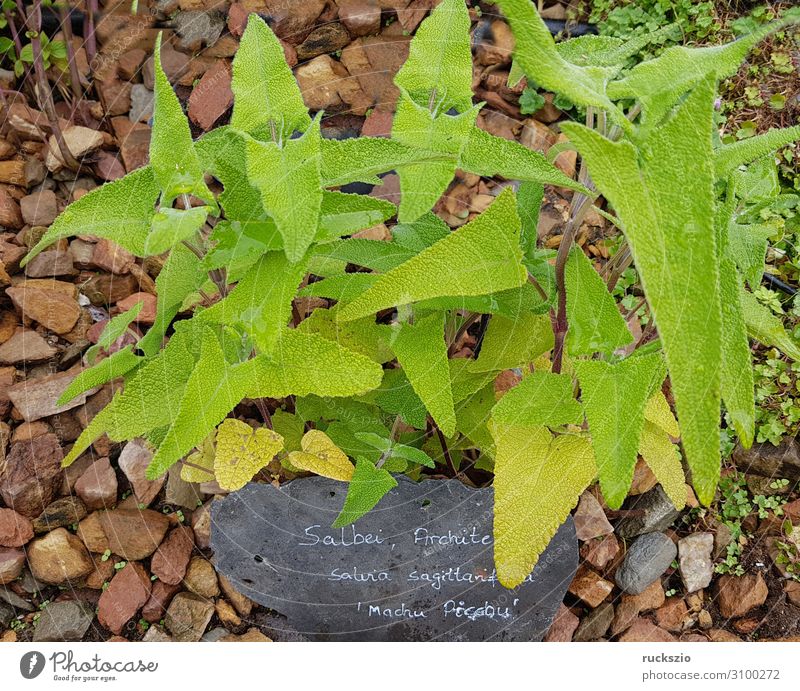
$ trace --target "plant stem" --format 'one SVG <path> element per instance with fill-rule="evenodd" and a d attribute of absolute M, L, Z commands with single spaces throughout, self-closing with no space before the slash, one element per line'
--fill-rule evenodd
<path fill-rule="evenodd" d="M 401 415 L 396 415 L 390 434 L 390 442 L 394 442 L 401 422 Z M 388 459 L 390 450 L 383 452 L 376 464 L 376 468 L 381 468 L 385 463 Z"/>
<path fill-rule="evenodd" d="M 52 94 L 44 67 L 40 36 L 41 26 L 41 0 L 36 0 L 29 14 L 25 16 L 22 0 L 17 0 L 17 6 L 20 13 L 25 19 L 31 39 L 37 98 L 48 119 L 52 133 L 55 139 L 65 165 L 75 171 L 79 169 L 79 164 L 70 151 L 64 139 L 58 122 L 58 118 L 52 98 Z"/>
<path fill-rule="evenodd" d="M 566 309 L 565 269 L 568 257 L 574 241 L 576 233 L 591 206 L 591 199 L 583 194 L 575 193 L 572 198 L 570 210 L 570 218 L 567 224 L 560 243 L 556 260 L 555 273 L 558 300 L 557 311 L 553 321 L 554 337 L 552 372 L 557 373 L 561 372 L 566 334 L 568 329 Z M 578 177 L 579 181 L 587 187 L 592 188 L 585 163 L 582 159 Z M 594 127 L 594 113 L 592 108 L 588 108 L 586 117 L 587 127 Z"/>
<path fill-rule="evenodd" d="M 265 424 L 268 428 L 272 430 L 273 426 L 272 419 L 266 404 L 263 398 L 255 398 L 255 403 L 263 419 Z"/>
<path fill-rule="evenodd" d="M 188 461 L 184 459 L 181 461 L 183 465 L 208 473 L 213 479 L 214 473 L 207 468 L 198 465 Z"/>
<path fill-rule="evenodd" d="M 86 0 L 86 12 L 84 16 L 84 29 L 83 33 L 85 42 L 84 46 L 86 51 L 87 60 L 91 67 L 97 54 L 97 48 L 95 28 L 95 19 L 98 9 L 98 5 L 97 0 Z"/>
<path fill-rule="evenodd" d="M 23 47 L 19 34 L 19 31 L 16 26 L 12 12 L 8 9 L 4 9 L 3 11 L 14 42 L 17 57 L 19 60 Z"/>
<path fill-rule="evenodd" d="M 444 458 L 451 473 L 455 477 L 459 474 L 456 470 L 453 463 L 449 450 L 446 439 L 443 433 L 436 423 L 436 422 L 431 419 L 431 423 L 436 433 L 441 446 Z"/>
<path fill-rule="evenodd" d="M 477 313 L 473 313 L 468 317 L 466 317 L 464 321 L 456 333 L 448 349 L 448 355 L 452 354 L 451 352 L 455 347 L 458 342 L 472 325 L 480 319 L 481 315 Z"/>
<path fill-rule="evenodd" d="M 70 85 L 73 95 L 73 114 L 76 109 L 79 102 L 83 95 L 73 43 L 73 35 L 71 22 L 68 5 L 60 4 L 58 6 L 59 16 L 65 39 L 69 72 L 70 72 Z"/>

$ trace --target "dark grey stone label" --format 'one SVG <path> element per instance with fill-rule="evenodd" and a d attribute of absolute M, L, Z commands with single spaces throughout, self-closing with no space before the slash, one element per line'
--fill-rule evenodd
<path fill-rule="evenodd" d="M 571 517 L 561 526 L 528 579 L 516 589 L 508 590 L 498 582 L 493 562 L 493 489 L 472 489 L 455 480 L 428 480 L 417 483 L 401 475 L 396 486 L 373 510 L 348 528 L 331 529 L 346 496 L 346 484 L 319 477 L 297 479 L 280 487 L 253 483 L 213 504 L 211 542 L 216 568 L 249 598 L 285 616 L 289 628 L 318 640 L 389 641 L 540 641 L 549 627 L 577 568 L 578 552 L 574 526 Z"/>

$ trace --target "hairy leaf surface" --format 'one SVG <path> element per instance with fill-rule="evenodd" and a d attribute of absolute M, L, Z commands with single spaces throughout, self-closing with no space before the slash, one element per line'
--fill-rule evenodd
<path fill-rule="evenodd" d="M 232 65 L 232 75 L 231 89 L 234 95 L 234 106 L 231 122 L 232 127 L 254 134 L 270 137 L 274 128 L 277 139 L 288 140 L 295 130 L 303 132 L 310 126 L 311 120 L 294 76 L 286 61 L 284 52 L 280 42 L 263 19 L 257 15 L 251 13 Z"/>
<path fill-rule="evenodd" d="M 170 206 L 173 199 L 181 194 L 192 194 L 202 199 L 215 208 L 216 203 L 212 194 L 204 182 L 202 168 L 192 140 L 189 123 L 162 67 L 160 57 L 161 36 L 155 44 L 154 63 L 154 110 L 150 152 L 150 161 L 155 177 L 163 193 L 162 202 L 163 206 Z"/>
<path fill-rule="evenodd" d="M 372 287 L 341 309 L 339 317 L 345 320 L 356 319 L 390 307 L 436 297 L 471 295 L 483 295 L 523 285 L 527 274 L 521 263 L 521 250 L 519 246 L 520 221 L 517 214 L 513 193 L 506 189 L 483 214 L 394 269 L 380 276 Z"/>
<path fill-rule="evenodd" d="M 260 191 L 264 207 L 274 221 L 282 238 L 287 258 L 293 263 L 300 261 L 313 241 L 317 232 L 322 201 L 320 182 L 319 156 L 321 136 L 318 117 L 300 138 L 287 141 L 281 147 L 271 142 L 260 142 L 254 139 L 247 140 L 247 171 L 250 178 Z"/>
<path fill-rule="evenodd" d="M 145 244 L 155 210 L 155 204 L 160 192 L 152 167 L 146 166 L 130 173 L 121 179 L 101 185 L 68 206 L 57 218 L 20 264 L 22 266 L 59 239 L 75 235 L 87 234 L 111 240 L 138 256 L 145 256 Z"/>
<path fill-rule="evenodd" d="M 556 427 L 567 424 L 578 424 L 582 421 L 583 413 L 580 405 L 574 396 L 571 377 L 566 374 L 558 374 L 542 371 L 534 371 L 524 376 L 521 382 L 504 394 L 492 410 L 492 419 L 499 425 L 510 427 L 533 426 L 545 426 Z"/>
<path fill-rule="evenodd" d="M 214 459 L 214 473 L 220 487 L 229 491 L 241 489 L 260 470 L 267 465 L 283 447 L 283 438 L 272 430 L 265 428 L 254 429 L 244 422 L 229 417 L 218 426 L 216 437 L 216 451 Z"/>
<path fill-rule="evenodd" d="M 717 260 L 713 225 L 715 200 L 711 162 L 713 158 L 711 133 L 707 125 L 712 119 L 714 82 L 706 79 L 689 96 L 668 122 L 651 134 L 647 151 L 640 154 L 631 142 L 612 142 L 576 123 L 565 123 L 563 128 L 583 156 L 598 187 L 611 202 L 624 225 L 624 230 L 663 344 L 675 396 L 688 461 L 700 500 L 707 505 L 713 498 L 720 471 L 718 432 L 720 408 L 721 312 L 719 300 Z M 684 180 L 692 180 L 692 194 L 685 194 Z"/>
<path fill-rule="evenodd" d="M 567 300 L 567 318 L 569 326 L 566 339 L 569 351 L 573 355 L 590 355 L 596 352 L 610 353 L 631 343 L 633 338 L 603 280 L 581 248 L 576 246 L 570 251 L 565 270 L 565 284 Z"/>
<path fill-rule="evenodd" d="M 581 494 L 595 477 L 595 465 L 590 442 L 585 438 L 569 435 L 554 436 L 543 426 L 523 427 L 504 425 L 494 422 L 492 428 L 496 446 L 494 489 L 494 553 L 499 582 L 509 589 L 520 585 L 532 571 L 540 555 L 578 500 Z"/>
<path fill-rule="evenodd" d="M 639 357 L 629 358 L 613 364 L 599 360 L 578 360 L 574 364 L 581 388 L 582 405 L 589 425 L 591 441 L 603 496 L 611 509 L 618 509 L 627 495 L 631 485 L 639 445 L 645 418 L 645 406 L 653 391 L 663 380 L 665 373 L 662 356 L 658 353 Z"/>
<path fill-rule="evenodd" d="M 333 523 L 331 528 L 341 528 L 353 523 L 376 506 L 382 497 L 398 484 L 385 468 L 378 468 L 369 460 L 359 458 L 356 462 L 355 469 L 352 475 L 344 505 L 339 515 Z"/>
<path fill-rule="evenodd" d="M 518 318 L 507 318 L 500 315 L 493 316 L 485 332 L 479 356 L 471 365 L 470 370 L 477 372 L 496 371 L 518 367 L 532 362 L 542 354 L 552 349 L 554 338 L 549 316 L 541 314 L 523 314 Z"/>
<path fill-rule="evenodd" d="M 424 404 L 434 420 L 446 436 L 452 436 L 455 431 L 455 416 L 446 345 L 444 338 L 444 314 L 433 314 L 412 324 L 407 323 L 400 326 L 392 344 L 392 349 L 417 394 Z"/>

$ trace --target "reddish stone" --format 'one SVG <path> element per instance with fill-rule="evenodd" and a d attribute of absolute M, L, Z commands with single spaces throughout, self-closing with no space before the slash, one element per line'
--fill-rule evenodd
<path fill-rule="evenodd" d="M 581 558 L 593 566 L 598 569 L 603 569 L 618 555 L 620 550 L 617 538 L 612 534 L 598 539 L 594 539 L 586 542 L 581 545 L 580 552 Z"/>
<path fill-rule="evenodd" d="M 569 592 L 579 598 L 588 605 L 593 608 L 598 606 L 613 591 L 613 584 L 606 580 L 590 569 L 581 566 L 569 587 Z"/>
<path fill-rule="evenodd" d="M 139 563 L 131 562 L 118 571 L 111 581 L 109 586 L 100 596 L 98 612 L 98 620 L 102 625 L 115 634 L 120 634 L 125 625 L 149 599 L 151 591 L 151 581 L 143 567 Z"/>
<path fill-rule="evenodd" d="M 194 545 L 193 531 L 187 527 L 179 526 L 170 532 L 153 556 L 151 563 L 151 570 L 161 581 L 173 585 L 179 584 L 185 576 Z"/>
<path fill-rule="evenodd" d="M 581 497 L 574 515 L 574 519 L 577 537 L 580 541 L 585 541 L 613 533 L 613 528 L 606 517 L 604 511 L 595 497 L 591 493 L 587 491 Z"/>
<path fill-rule="evenodd" d="M 118 509 L 111 511 L 105 511 L 97 513 L 102 531 L 107 538 L 110 550 L 114 553 L 129 561 L 135 561 L 150 556 L 157 548 L 163 539 L 169 525 L 169 520 L 164 514 L 146 509 L 141 511 L 128 509 Z"/>
<path fill-rule="evenodd" d="M 768 588 L 761 574 L 757 573 L 739 577 L 728 575 L 721 576 L 717 583 L 718 592 L 717 596 L 720 612 L 724 618 L 732 618 L 744 616 L 753 609 L 764 604 L 768 595 Z"/>
<path fill-rule="evenodd" d="M 381 8 L 377 3 L 366 0 L 336 0 L 339 10 L 338 14 L 341 21 L 353 37 L 363 36 L 378 33 L 381 27 Z"/>
<path fill-rule="evenodd" d="M 579 618 L 574 614 L 562 603 L 544 639 L 545 642 L 571 642 L 573 635 L 579 624 Z"/>
<path fill-rule="evenodd" d="M 26 517 L 33 518 L 39 515 L 54 499 L 62 481 L 62 470 L 60 466 L 63 455 L 58 439 L 55 434 L 45 434 L 27 442 L 21 442 L 13 445 L 0 474 L 0 494 L 7 506 Z"/>
<path fill-rule="evenodd" d="M 121 300 L 117 304 L 117 308 L 122 312 L 129 310 L 135 305 L 140 302 L 144 303 L 142 308 L 135 320 L 139 324 L 153 324 L 155 320 L 157 311 L 157 297 L 149 293 L 137 292 Z"/>
<path fill-rule="evenodd" d="M 647 619 L 642 618 L 638 618 L 628 630 L 619 640 L 622 642 L 674 642 L 678 640 L 673 635 L 657 626 Z"/>
<path fill-rule="evenodd" d="M 4 585 L 9 583 L 16 579 L 22 572 L 26 558 L 25 553 L 21 550 L 13 548 L 0 548 L 0 585 Z"/>
<path fill-rule="evenodd" d="M 116 274 L 125 274 L 130 272 L 131 265 L 135 262 L 135 256 L 127 250 L 112 241 L 102 237 L 95 245 L 92 259 L 92 263 L 97 267 L 103 270 Z"/>
<path fill-rule="evenodd" d="M 784 591 L 789 599 L 795 606 L 800 607 L 800 582 L 796 581 L 787 581 L 784 587 Z"/>
<path fill-rule="evenodd" d="M 180 585 L 172 585 L 159 580 L 153 582 L 150 598 L 144 606 L 142 611 L 142 615 L 145 620 L 151 623 L 158 622 L 163 618 L 170 603 L 173 597 L 180 589 Z"/>
<path fill-rule="evenodd" d="M 32 524 L 30 520 L 11 509 L 0 508 L 0 546 L 7 547 L 19 547 L 25 544 L 33 538 L 34 533 Z"/>
<path fill-rule="evenodd" d="M 393 113 L 379 110 L 373 110 L 364 121 L 361 132 L 361 136 L 384 137 L 390 137 L 393 121 Z"/>
<path fill-rule="evenodd" d="M 230 7 L 228 13 L 227 24 L 229 32 L 237 38 L 241 37 L 246 27 L 249 15 L 248 9 L 241 3 L 235 2 Z"/>
<path fill-rule="evenodd" d="M 678 597 L 671 597 L 666 600 L 664 605 L 655 611 L 656 624 L 663 629 L 673 632 L 680 632 L 684 627 L 684 623 L 688 613 L 688 609 L 683 599 Z"/>
<path fill-rule="evenodd" d="M 100 458 L 87 469 L 76 482 L 74 486 L 76 492 L 90 510 L 110 508 L 116 503 L 118 486 L 117 478 L 108 458 Z"/>
<path fill-rule="evenodd" d="M 104 151 L 100 151 L 95 155 L 94 170 L 97 177 L 105 181 L 112 181 L 124 177 L 126 171 L 123 165 L 115 155 Z"/>
<path fill-rule="evenodd" d="M 188 109 L 189 118 L 205 131 L 210 130 L 214 124 L 231 106 L 233 102 L 233 94 L 231 90 L 231 68 L 226 60 L 218 60 L 203 76 L 194 88 L 189 98 Z"/>

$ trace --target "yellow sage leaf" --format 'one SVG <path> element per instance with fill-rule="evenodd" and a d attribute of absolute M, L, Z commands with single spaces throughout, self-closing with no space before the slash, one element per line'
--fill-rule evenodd
<path fill-rule="evenodd" d="M 545 426 L 509 426 L 491 422 L 491 429 L 496 445 L 494 489 L 494 556 L 499 582 L 509 589 L 521 584 L 531 572 L 553 536 L 577 503 L 581 494 L 596 476 L 596 465 L 590 440 L 572 435 L 553 436 Z"/>
<path fill-rule="evenodd" d="M 310 430 L 304 436 L 301 442 L 302 451 L 294 451 L 289 454 L 288 459 L 291 465 L 297 468 L 336 480 L 349 482 L 353 478 L 354 467 L 347 455 L 323 432 L 319 430 Z"/>
<path fill-rule="evenodd" d="M 232 491 L 242 488 L 260 470 L 268 464 L 283 447 L 283 437 L 272 430 L 266 428 L 254 429 L 244 422 L 228 417 L 218 426 L 216 452 L 214 460 L 214 470 L 217 481 L 221 488 Z"/>

